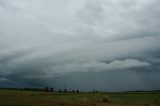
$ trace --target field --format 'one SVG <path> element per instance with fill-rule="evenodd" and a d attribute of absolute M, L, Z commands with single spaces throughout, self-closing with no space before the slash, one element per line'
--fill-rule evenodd
<path fill-rule="evenodd" d="M 0 106 L 160 106 L 160 93 L 109 93 L 105 94 L 103 93 L 72 93 L 51 93 L 32 91 L 28 91 L 10 90 L 0 90 Z"/>

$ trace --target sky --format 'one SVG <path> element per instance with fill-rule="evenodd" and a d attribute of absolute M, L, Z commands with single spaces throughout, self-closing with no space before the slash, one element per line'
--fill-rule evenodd
<path fill-rule="evenodd" d="M 160 26 L 160 0 L 0 0 L 0 87 L 37 87 L 52 86 L 56 89 L 64 89 L 64 84 L 66 81 L 68 89 L 93 90 L 115 91 L 134 90 L 153 90 L 160 89 L 159 79 L 160 81 Z"/>

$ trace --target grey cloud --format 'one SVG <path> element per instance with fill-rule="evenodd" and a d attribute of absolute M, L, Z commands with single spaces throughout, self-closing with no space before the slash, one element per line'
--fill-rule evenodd
<path fill-rule="evenodd" d="M 132 68 L 136 68 L 143 67 L 151 66 L 151 64 L 146 62 L 140 61 L 133 59 L 127 59 L 125 60 L 115 60 L 107 64 L 108 63 L 96 62 L 80 63 L 74 63 L 62 65 L 58 66 L 53 68 L 53 70 L 56 70 L 60 72 L 62 71 L 62 73 L 66 71 L 72 72 L 77 71 L 83 72 L 92 71 L 90 72 L 95 71 L 103 71 L 118 70 L 124 70 Z"/>
<path fill-rule="evenodd" d="M 127 75 L 132 76 L 130 82 L 126 82 L 125 87 L 131 82 L 139 81 L 138 87 L 143 88 L 151 88 L 152 84 L 145 84 L 149 80 L 145 77 L 150 73 L 159 72 L 159 63 L 160 65 L 159 55 L 160 45 L 159 47 L 160 37 L 160 33 L 159 29 L 160 25 L 159 19 L 160 15 L 159 14 L 160 10 L 159 6 L 160 2 L 157 0 L 135 0 L 133 1 L 127 0 L 71 0 L 67 1 L 63 0 L 55 1 L 57 0 L 49 0 L 45 1 L 41 0 L 0 0 L 0 74 L 1 81 L 7 82 L 11 85 L 17 83 L 17 86 L 23 85 L 24 86 L 35 85 L 40 86 L 44 84 L 51 83 L 54 78 L 58 81 L 53 83 L 58 87 L 62 86 L 57 83 L 68 76 L 72 76 L 73 72 L 76 77 L 73 79 L 82 84 L 82 80 L 78 77 L 78 73 L 83 75 L 91 73 L 91 79 L 96 79 L 97 83 L 101 81 L 105 82 L 107 79 L 101 77 L 103 73 L 109 74 L 114 77 L 118 76 L 113 74 L 124 73 L 119 75 L 127 79 Z M 151 78 L 154 83 L 154 76 L 157 77 L 154 73 Z M 155 89 L 160 87 L 154 85 Z M 74 81 L 73 81 L 72 85 L 76 85 Z M 125 82 L 123 78 L 121 82 Z M 96 77 L 95 73 L 98 73 Z M 112 86 L 110 89 L 114 89 Z M 87 81 L 87 76 L 85 78 Z M 112 85 L 111 81 L 110 86 Z"/>

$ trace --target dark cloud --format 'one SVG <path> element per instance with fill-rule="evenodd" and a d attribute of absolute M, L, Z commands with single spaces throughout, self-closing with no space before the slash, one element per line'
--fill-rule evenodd
<path fill-rule="evenodd" d="M 157 0 L 136 0 L 132 1 L 128 0 L 69 0 L 70 1 L 61 0 L 57 1 L 53 0 L 48 0 L 44 2 L 43 0 L 0 0 L 0 86 L 14 87 L 14 85 L 18 87 L 32 86 L 33 87 L 41 87 L 47 85 L 52 85 L 57 88 L 63 88 L 65 80 L 69 83 L 69 89 L 78 88 L 84 90 L 94 89 L 109 90 L 126 90 L 149 89 L 160 89 L 158 85 L 160 64 L 160 48 L 159 44 L 160 40 L 160 29 L 159 31 L 160 24 L 159 20 L 160 16 L 159 14 L 160 10 L 159 6 L 160 2 Z"/>

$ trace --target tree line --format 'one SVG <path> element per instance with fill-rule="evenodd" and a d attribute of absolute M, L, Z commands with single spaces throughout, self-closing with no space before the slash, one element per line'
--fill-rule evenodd
<path fill-rule="evenodd" d="M 58 91 L 54 91 L 56 90 L 52 87 L 48 88 L 50 87 L 45 87 L 44 90 L 46 92 L 52 92 L 65 93 L 79 93 L 80 92 L 79 89 L 75 90 L 72 90 L 70 91 L 66 89 L 63 90 L 59 89 Z"/>

